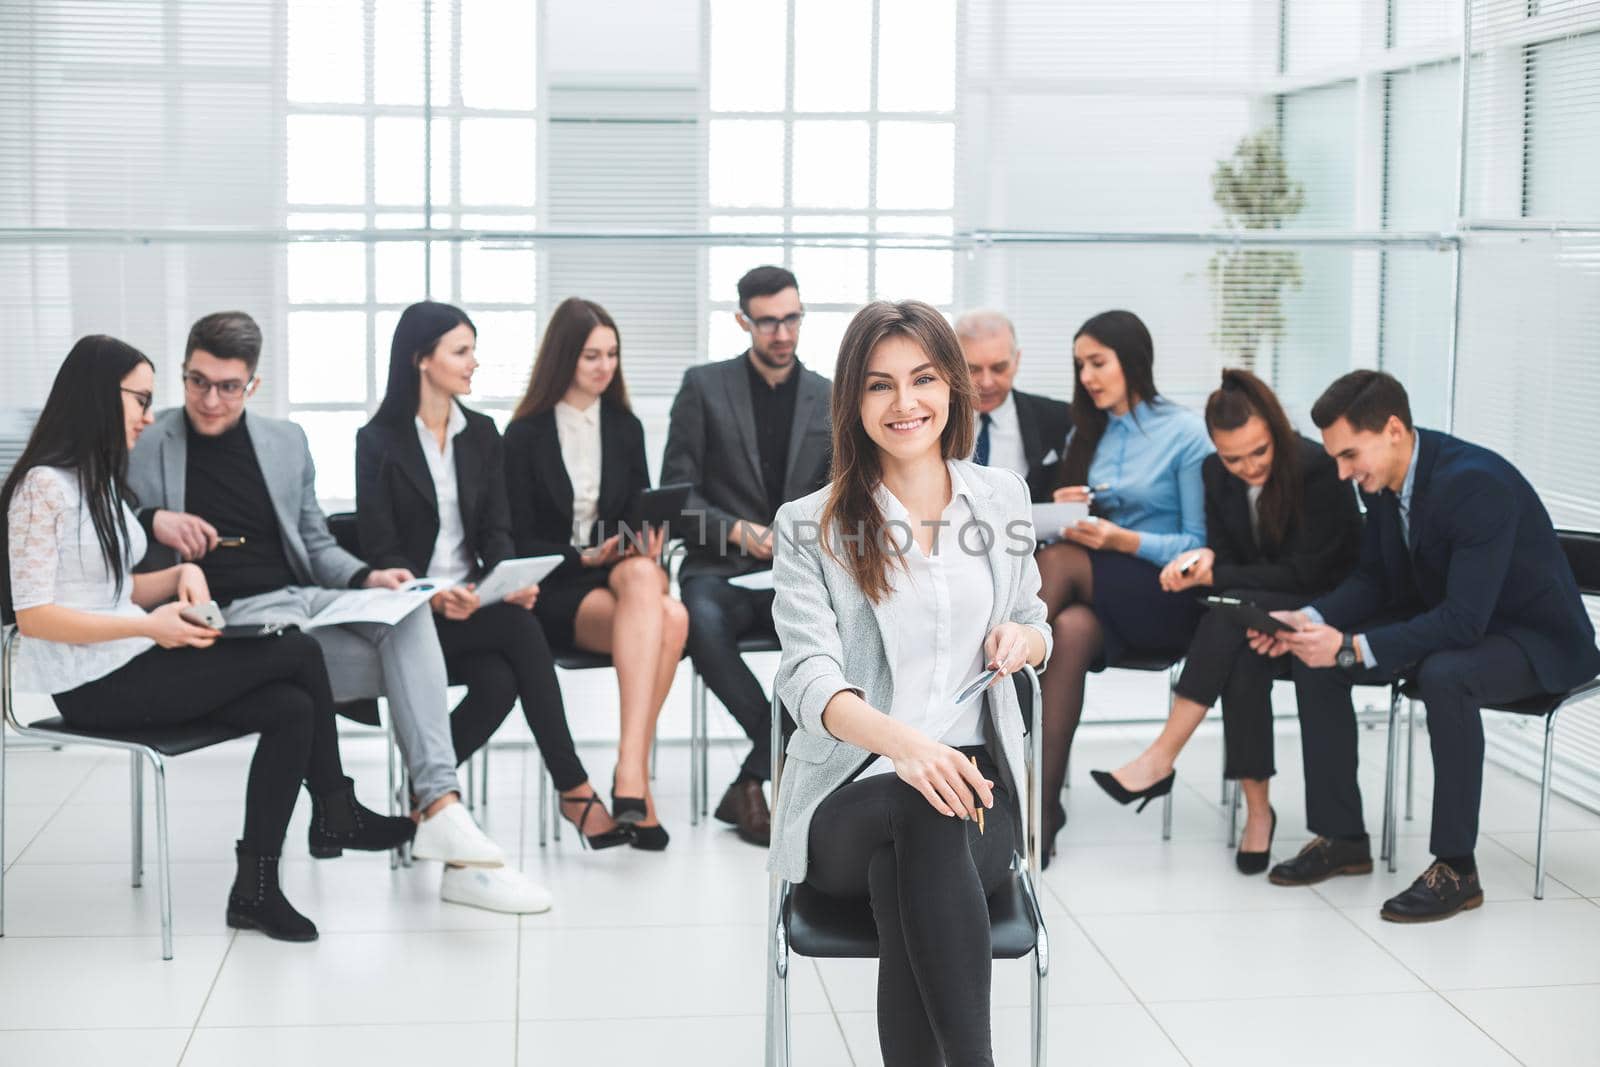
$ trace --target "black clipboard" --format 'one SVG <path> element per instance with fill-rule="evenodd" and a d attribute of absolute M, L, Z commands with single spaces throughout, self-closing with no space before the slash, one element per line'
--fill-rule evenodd
<path fill-rule="evenodd" d="M 1231 621 L 1242 627 L 1273 635 L 1284 632 L 1292 632 L 1295 628 L 1270 615 L 1266 610 L 1254 603 L 1230 597 L 1208 595 L 1201 598 L 1201 602 L 1213 610 L 1220 612 Z"/>
<path fill-rule="evenodd" d="M 623 524 L 626 529 L 617 531 L 632 535 L 641 535 L 646 528 L 659 529 L 682 523 L 684 510 L 692 485 L 688 483 L 678 483 L 640 490 L 624 515 Z"/>

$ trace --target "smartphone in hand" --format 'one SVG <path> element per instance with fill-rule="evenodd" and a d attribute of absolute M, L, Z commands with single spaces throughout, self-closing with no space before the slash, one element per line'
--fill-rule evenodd
<path fill-rule="evenodd" d="M 180 617 L 194 625 L 206 627 L 218 631 L 222 630 L 225 624 L 222 612 L 214 599 L 203 604 L 190 605 L 180 611 Z"/>

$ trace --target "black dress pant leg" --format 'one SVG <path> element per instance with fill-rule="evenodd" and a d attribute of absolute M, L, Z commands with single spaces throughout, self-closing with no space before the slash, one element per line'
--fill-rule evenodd
<path fill-rule="evenodd" d="M 718 576 L 692 576 L 682 582 L 682 598 L 690 620 L 687 646 L 694 666 L 709 688 L 730 712 L 752 742 L 752 748 L 741 768 L 740 778 L 761 781 L 770 779 L 770 738 L 771 714 L 769 697 L 737 649 L 741 636 L 772 632 L 772 591 L 747 591 Z"/>

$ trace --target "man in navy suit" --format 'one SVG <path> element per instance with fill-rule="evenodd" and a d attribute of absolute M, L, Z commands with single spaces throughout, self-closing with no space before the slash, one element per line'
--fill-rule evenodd
<path fill-rule="evenodd" d="M 1529 482 L 1500 455 L 1448 435 L 1413 427 L 1406 390 L 1391 375 L 1363 369 L 1335 380 L 1313 407 L 1311 415 L 1343 477 L 1355 480 L 1368 508 L 1360 564 L 1340 586 L 1299 612 L 1277 613 L 1297 630 L 1275 638 L 1255 634 L 1252 644 L 1267 655 L 1292 654 L 1302 730 L 1309 827 L 1316 836 L 1295 858 L 1274 867 L 1269 879 L 1279 885 L 1308 885 L 1336 874 L 1369 872 L 1372 867 L 1356 778 L 1358 746 L 1350 685 L 1382 683 L 1402 675 L 1415 679 L 1422 692 L 1435 771 L 1430 848 L 1436 859 L 1411 887 L 1384 903 L 1380 916 L 1394 922 L 1435 921 L 1481 905 L 1483 898 L 1475 858 L 1485 742 L 1479 709 L 1579 686 L 1600 672 L 1600 649 L 1549 516 Z"/>

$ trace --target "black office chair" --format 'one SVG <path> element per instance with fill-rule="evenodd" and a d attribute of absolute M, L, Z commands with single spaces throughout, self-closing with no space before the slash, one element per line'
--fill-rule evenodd
<path fill-rule="evenodd" d="M 765 1063 L 769 1067 L 791 1067 L 787 978 L 790 953 L 817 958 L 878 958 L 877 931 L 868 902 L 831 897 L 802 884 L 794 885 L 774 874 L 769 895 L 769 960 Z M 1040 858 L 1038 852 L 1041 810 L 1042 754 L 1042 702 L 1036 673 L 1030 667 L 1014 677 L 1021 697 L 1030 698 L 1029 761 L 1027 786 L 1028 828 L 1025 854 L 1013 854 L 1013 879 L 989 898 L 993 957 L 1007 959 L 1035 956 L 1031 992 L 1031 1063 L 1040 1067 L 1046 1062 L 1048 972 L 1050 961 L 1047 932 L 1036 888 Z M 774 806 L 777 801 L 784 761 L 785 716 L 775 696 L 772 732 Z"/>
<path fill-rule="evenodd" d="M 1600 677 L 1565 692 L 1536 696 L 1505 705 L 1487 706 L 1482 710 L 1544 718 L 1544 731 L 1535 868 L 1534 899 L 1543 899 L 1545 876 L 1545 850 L 1551 785 L 1556 719 L 1565 708 L 1600 692 Z M 1420 699 L 1420 691 L 1411 678 L 1396 683 L 1392 690 L 1386 775 L 1382 858 L 1386 860 L 1390 873 L 1396 870 L 1397 801 L 1396 796 L 1399 761 L 1399 738 L 1397 723 L 1402 698 L 1412 701 Z M 1557 531 L 1558 539 L 1575 576 L 1581 595 L 1585 597 L 1600 597 L 1600 532 L 1563 529 Z"/>
<path fill-rule="evenodd" d="M 692 674 L 691 705 L 691 824 L 696 825 L 709 813 L 709 775 L 708 764 L 709 740 L 707 716 L 708 687 L 697 671 Z M 741 656 L 752 653 L 781 652 L 781 644 L 775 634 L 757 634 L 738 639 L 738 652 Z"/>
<path fill-rule="evenodd" d="M 19 636 L 15 626 L 6 628 L 0 650 L 0 736 L 0 855 L 4 847 L 5 797 L 5 728 L 7 724 L 22 737 L 33 737 L 54 744 L 79 744 L 125 751 L 130 754 L 131 836 L 131 885 L 136 888 L 142 885 L 143 857 L 143 771 L 146 760 L 152 768 L 156 817 L 158 887 L 160 896 L 163 961 L 173 959 L 171 857 L 168 830 L 165 760 L 242 737 L 246 732 L 206 721 L 165 728 L 104 732 L 75 728 L 56 715 L 24 725 L 17 717 L 13 691 L 13 659 Z M 4 865 L 0 862 L 0 935 L 3 935 Z"/>

